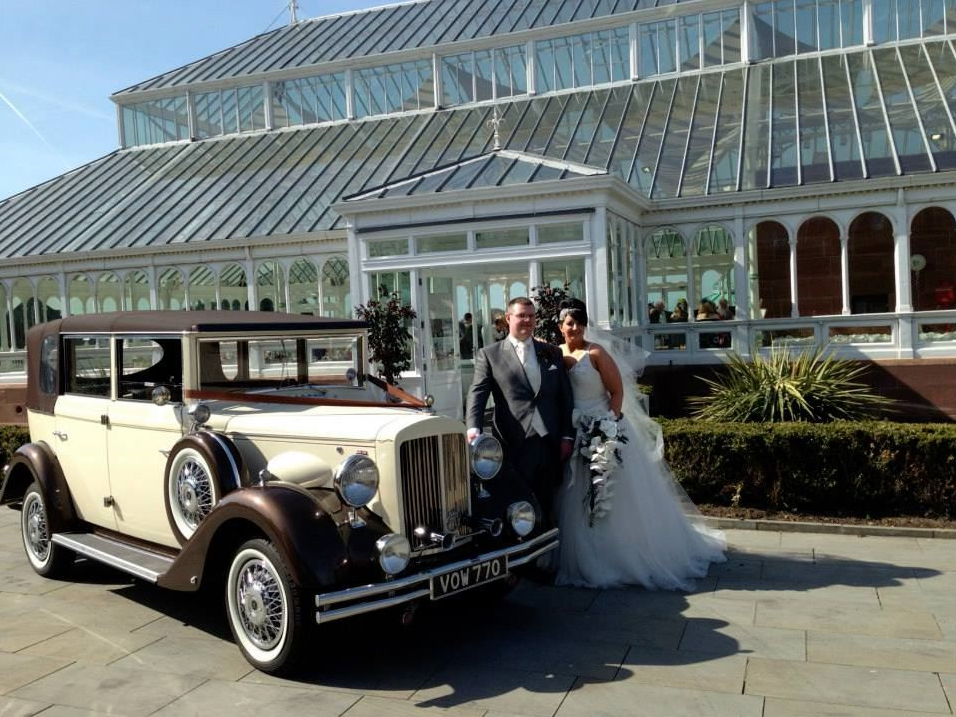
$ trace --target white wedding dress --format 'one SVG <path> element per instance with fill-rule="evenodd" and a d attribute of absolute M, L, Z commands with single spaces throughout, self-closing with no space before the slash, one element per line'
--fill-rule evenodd
<path fill-rule="evenodd" d="M 588 485 L 590 480 L 587 459 L 575 452 L 555 501 L 560 533 L 560 547 L 555 584 L 602 588 L 639 584 L 647 589 L 667 589 L 694 590 L 694 579 L 706 575 L 710 563 L 725 561 L 723 535 L 700 524 L 699 514 L 673 478 L 662 457 L 662 444 L 652 431 L 660 429 L 642 413 L 637 427 L 627 416 L 634 411 L 626 409 L 620 425 L 629 441 L 621 446 L 622 461 L 610 490 L 609 512 L 589 525 Z M 574 397 L 575 415 L 606 416 L 609 410 L 609 398 L 600 375 L 586 353 L 569 371 Z"/>

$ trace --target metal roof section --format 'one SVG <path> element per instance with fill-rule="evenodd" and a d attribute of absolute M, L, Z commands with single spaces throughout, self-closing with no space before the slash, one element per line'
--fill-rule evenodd
<path fill-rule="evenodd" d="M 537 155 L 508 150 L 494 150 L 487 153 L 427 172 L 401 179 L 356 195 L 344 196 L 344 201 L 358 201 L 376 198 L 389 198 L 482 188 L 509 186 L 547 180 L 558 180 L 607 174 L 607 170 Z"/>
<path fill-rule="evenodd" d="M 272 71 L 310 67 L 334 61 L 489 37 L 520 31 L 603 17 L 671 4 L 674 0 L 421 0 L 305 20 L 257 36 L 239 44 L 114 93 L 114 97 L 151 90 L 184 86 L 189 84 L 246 77 Z"/>
<path fill-rule="evenodd" d="M 602 173 L 618 177 L 652 201 L 692 200 L 710 195 L 956 170 L 956 50 L 948 39 L 781 60 L 743 67 L 667 77 L 590 90 L 438 111 L 117 151 L 79 169 L 0 202 L 0 259 L 304 234 L 343 228 L 341 217 L 331 208 L 345 197 L 402 196 L 539 182 Z"/>

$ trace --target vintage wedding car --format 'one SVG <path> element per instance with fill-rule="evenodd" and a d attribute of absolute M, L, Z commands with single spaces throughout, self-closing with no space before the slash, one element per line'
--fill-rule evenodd
<path fill-rule="evenodd" d="M 489 435 L 467 446 L 463 423 L 434 414 L 424 402 L 367 375 L 367 333 L 362 322 L 251 312 L 153 312 L 80 315 L 36 326 L 28 335 L 28 418 L 32 442 L 20 448 L 5 469 L 0 501 L 22 509 L 22 536 L 27 558 L 36 572 L 51 577 L 65 571 L 80 554 L 166 588 L 191 592 L 210 584 L 223 591 L 229 626 L 244 656 L 259 670 L 279 673 L 306 650 L 317 625 L 375 610 L 397 608 L 409 616 L 416 605 L 474 588 L 495 590 L 515 581 L 515 572 L 557 546 L 557 530 L 541 530 L 533 498 L 521 481 L 501 470 L 501 446 Z"/>

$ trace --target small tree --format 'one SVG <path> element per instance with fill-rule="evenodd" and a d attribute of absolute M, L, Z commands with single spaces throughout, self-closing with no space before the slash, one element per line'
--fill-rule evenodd
<path fill-rule="evenodd" d="M 366 304 L 355 307 L 357 317 L 368 323 L 370 358 L 378 367 L 378 376 L 388 383 L 395 385 L 401 372 L 411 367 L 411 353 L 407 345 L 412 338 L 405 321 L 416 318 L 416 312 L 408 305 L 403 305 L 397 292 L 390 292 L 385 285 L 379 287 L 380 300 L 370 299 Z"/>
<path fill-rule="evenodd" d="M 565 283 L 563 287 L 537 286 L 532 288 L 531 298 L 535 306 L 535 326 L 534 333 L 536 337 L 555 345 L 563 344 L 563 338 L 559 330 L 560 320 L 559 322 L 560 305 L 563 300 L 571 297 L 569 290 L 569 284 Z"/>

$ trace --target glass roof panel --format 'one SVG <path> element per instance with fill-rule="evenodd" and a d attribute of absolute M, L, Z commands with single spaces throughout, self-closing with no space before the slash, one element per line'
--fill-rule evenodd
<path fill-rule="evenodd" d="M 531 180 L 535 182 L 542 181 L 548 181 L 561 179 L 564 176 L 565 170 L 547 165 L 541 164 L 533 174 Z"/>
<path fill-rule="evenodd" d="M 905 77 L 895 48 L 873 49 L 873 57 L 881 88 L 901 169 L 904 173 L 909 172 L 931 171 L 932 167 L 929 159 L 928 152 Z"/>
<path fill-rule="evenodd" d="M 802 184 L 831 181 L 830 158 L 822 91 L 821 70 L 818 58 L 796 60 L 796 72 L 799 107 L 799 144 Z"/>
<path fill-rule="evenodd" d="M 615 0 L 582 0 L 574 14 L 573 20 L 577 20 L 603 16 L 611 14 L 615 6 L 624 3 L 619 3 Z"/>
<path fill-rule="evenodd" d="M 490 187 L 499 185 L 512 166 L 517 160 L 498 155 L 494 155 L 491 162 L 485 165 L 481 173 L 476 179 L 472 186 L 479 187 Z"/>
<path fill-rule="evenodd" d="M 481 3 L 476 0 L 458 0 L 457 4 L 445 14 L 445 21 L 441 26 L 436 28 L 428 44 L 438 44 L 452 42 L 458 38 L 461 32 L 475 13 Z"/>
<path fill-rule="evenodd" d="M 859 139 L 847 75 L 846 57 L 842 55 L 828 55 L 820 58 L 823 71 L 824 89 L 834 174 L 836 180 L 845 180 L 862 178 L 863 174 Z"/>
<path fill-rule="evenodd" d="M 371 186 L 377 186 L 420 173 L 416 168 L 427 158 L 435 159 L 441 153 L 454 136 L 461 124 L 467 117 L 468 113 L 460 111 L 438 113 L 422 116 L 425 123 L 417 137 L 412 142 L 405 153 L 389 172 L 382 175 L 381 181 Z M 435 162 L 427 161 L 427 168 L 437 166 Z"/>
<path fill-rule="evenodd" d="M 723 74 L 715 72 L 701 75 L 686 157 L 684 161 L 683 175 L 681 180 L 680 197 L 704 195 L 712 151 L 712 146 L 719 98 Z"/>
<path fill-rule="evenodd" d="M 696 99 L 699 75 L 687 75 L 678 80 L 659 158 L 654 176 L 651 197 L 657 199 L 677 197 L 686 149 L 689 129 Z"/>
<path fill-rule="evenodd" d="M 434 166 L 442 166 L 456 162 L 465 157 L 466 148 L 470 145 L 477 135 L 481 135 L 482 141 L 491 135 L 491 129 L 486 123 L 492 108 L 485 107 L 469 111 L 464 122 L 459 130 L 449 143 L 442 154 L 438 159 Z"/>
<path fill-rule="evenodd" d="M 772 65 L 772 77 L 773 93 L 772 97 L 770 181 L 771 186 L 789 186 L 798 184 L 798 154 L 796 116 L 796 94 L 794 64 L 788 60 Z"/>
<path fill-rule="evenodd" d="M 765 189 L 768 185 L 768 160 L 770 120 L 771 64 L 760 64 L 749 68 L 746 115 L 744 119 L 743 140 L 743 160 L 741 186 L 742 190 Z"/>
<path fill-rule="evenodd" d="M 533 153 L 543 154 L 554 133 L 555 129 L 564 113 L 564 109 L 572 95 L 560 95 L 552 98 L 536 127 L 534 132 L 527 145 L 525 151 Z"/>
<path fill-rule="evenodd" d="M 478 0 L 474 4 L 475 12 L 465 25 L 458 36 L 467 38 L 479 36 L 482 32 L 482 27 L 486 25 L 491 18 L 495 17 L 495 13 L 499 5 L 499 0 Z"/>
<path fill-rule="evenodd" d="M 925 48 L 950 111 L 951 115 L 956 116 L 956 59 L 949 41 L 926 43 Z M 956 25 L 956 17 L 954 17 L 954 25 Z"/>
<path fill-rule="evenodd" d="M 716 193 L 736 190 L 738 185 L 738 175 L 740 164 L 740 149 L 743 101 L 745 97 L 745 71 L 741 69 L 723 73 L 713 153 L 708 181 L 708 193 Z"/>
<path fill-rule="evenodd" d="M 634 85 L 631 91 L 631 97 L 613 150 L 606 167 L 610 173 L 615 174 L 623 180 L 628 182 L 635 160 L 636 152 L 644 126 L 645 120 L 653 99 L 659 90 L 658 82 L 645 82 Z"/>
<path fill-rule="evenodd" d="M 501 180 L 501 184 L 506 185 L 518 184 L 528 182 L 539 166 L 529 161 L 518 161 L 516 160 Z"/>
<path fill-rule="evenodd" d="M 622 119 L 632 93 L 631 86 L 616 87 L 608 93 L 608 98 L 594 135 L 589 145 L 587 153 L 580 161 L 585 164 L 605 168 L 620 128 Z"/>
<path fill-rule="evenodd" d="M 599 124 L 609 102 L 611 94 L 610 90 L 600 90 L 602 91 L 589 93 L 589 99 L 566 152 L 563 156 L 565 160 L 577 163 L 583 163 L 594 140 Z"/>
<path fill-rule="evenodd" d="M 891 176 L 897 174 L 892 141 L 889 134 L 869 51 L 845 55 L 854 91 L 853 96 L 858 118 L 864 155 L 869 176 Z"/>
<path fill-rule="evenodd" d="M 553 157 L 564 157 L 571 145 L 574 133 L 587 112 L 587 105 L 592 93 L 581 93 L 569 94 L 567 102 L 556 124 L 553 132 L 545 147 L 534 151 Z"/>
<path fill-rule="evenodd" d="M 659 82 L 659 87 L 652 100 L 638 146 L 635 162 L 628 180 L 631 185 L 646 196 L 650 194 L 655 167 L 657 163 L 671 105 L 676 89 L 676 81 L 672 79 Z"/>
<path fill-rule="evenodd" d="M 956 129 L 941 94 L 931 67 L 925 52 L 920 45 L 906 45 L 899 48 L 903 66 L 907 74 L 926 135 L 937 166 L 939 170 L 956 169 Z"/>

